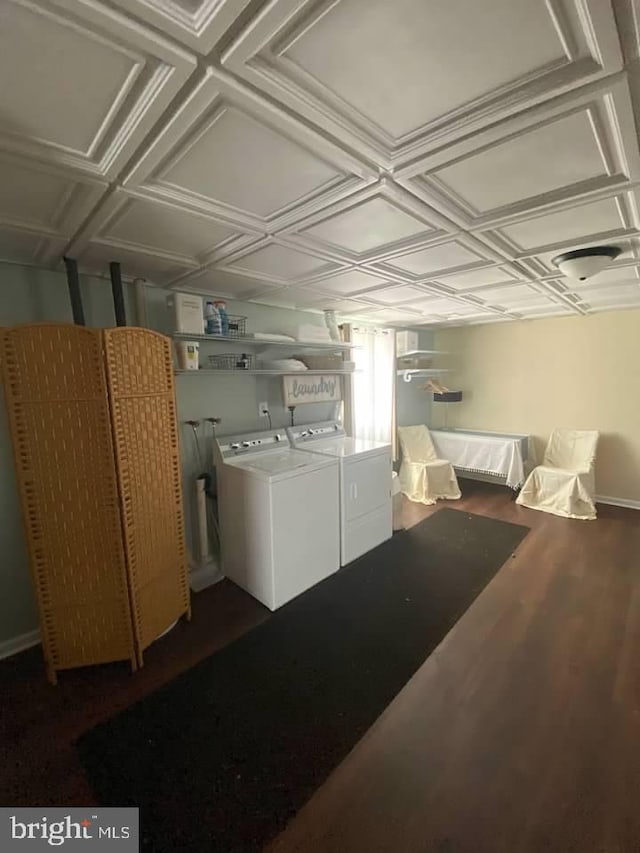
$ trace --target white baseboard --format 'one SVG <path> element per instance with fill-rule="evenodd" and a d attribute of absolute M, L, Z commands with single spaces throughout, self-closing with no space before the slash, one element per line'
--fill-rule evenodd
<path fill-rule="evenodd" d="M 598 495 L 596 498 L 596 503 L 600 503 L 610 505 L 627 508 L 640 509 L 640 501 L 636 500 L 612 497 L 608 496 L 602 496 Z"/>
<path fill-rule="evenodd" d="M 40 633 L 39 629 L 34 630 L 0 642 L 0 659 L 8 658 L 20 652 L 37 645 L 41 642 Z"/>

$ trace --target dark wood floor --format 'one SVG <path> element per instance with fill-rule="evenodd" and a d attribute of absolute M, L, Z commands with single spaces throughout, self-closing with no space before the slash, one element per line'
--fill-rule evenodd
<path fill-rule="evenodd" d="M 531 526 L 531 533 L 378 721 L 273 844 L 269 853 L 299 851 L 433 853 L 539 853 L 543 852 L 620 853 L 640 851 L 640 512 L 600 506 L 597 523 L 566 520 L 517 507 L 506 489 L 464 481 L 464 499 L 448 506 Z M 180 625 L 148 651 L 144 669 L 133 677 L 124 664 L 63 673 L 58 687 L 47 685 L 38 648 L 0 663 L 0 805 L 92 804 L 92 795 L 76 758 L 72 742 L 80 733 L 138 699 L 270 616 L 266 610 L 225 580 L 194 598 L 193 623 Z M 439 508 L 405 503 L 405 523 L 414 524 Z"/>

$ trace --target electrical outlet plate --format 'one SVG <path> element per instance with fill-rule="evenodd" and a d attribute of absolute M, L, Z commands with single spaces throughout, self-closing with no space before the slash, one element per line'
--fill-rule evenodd
<path fill-rule="evenodd" d="M 261 417 L 266 416 L 265 413 L 269 411 L 269 407 L 268 402 L 264 401 L 266 402 L 260 402 L 258 405 L 258 415 Z"/>

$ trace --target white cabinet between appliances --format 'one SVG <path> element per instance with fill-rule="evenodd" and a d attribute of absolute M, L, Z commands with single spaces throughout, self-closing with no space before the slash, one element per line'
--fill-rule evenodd
<path fill-rule="evenodd" d="M 341 564 L 345 565 L 373 548 L 390 537 L 392 532 L 391 503 L 391 463 L 390 452 L 372 454 L 363 458 L 357 456 L 341 462 L 341 503 L 344 508 L 344 517 L 342 521 L 341 550 Z"/>

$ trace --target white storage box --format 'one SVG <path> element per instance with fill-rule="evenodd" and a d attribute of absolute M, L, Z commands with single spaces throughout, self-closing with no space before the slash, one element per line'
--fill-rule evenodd
<path fill-rule="evenodd" d="M 419 349 L 419 341 L 417 332 L 404 330 L 396 333 L 396 355 L 399 357 L 411 352 L 414 352 Z"/>
<path fill-rule="evenodd" d="M 173 313 L 174 321 L 174 330 L 179 333 L 199 335 L 204 333 L 204 325 L 203 302 L 202 297 L 190 294 L 180 293 L 176 293 L 167 298 L 167 303 Z"/>

